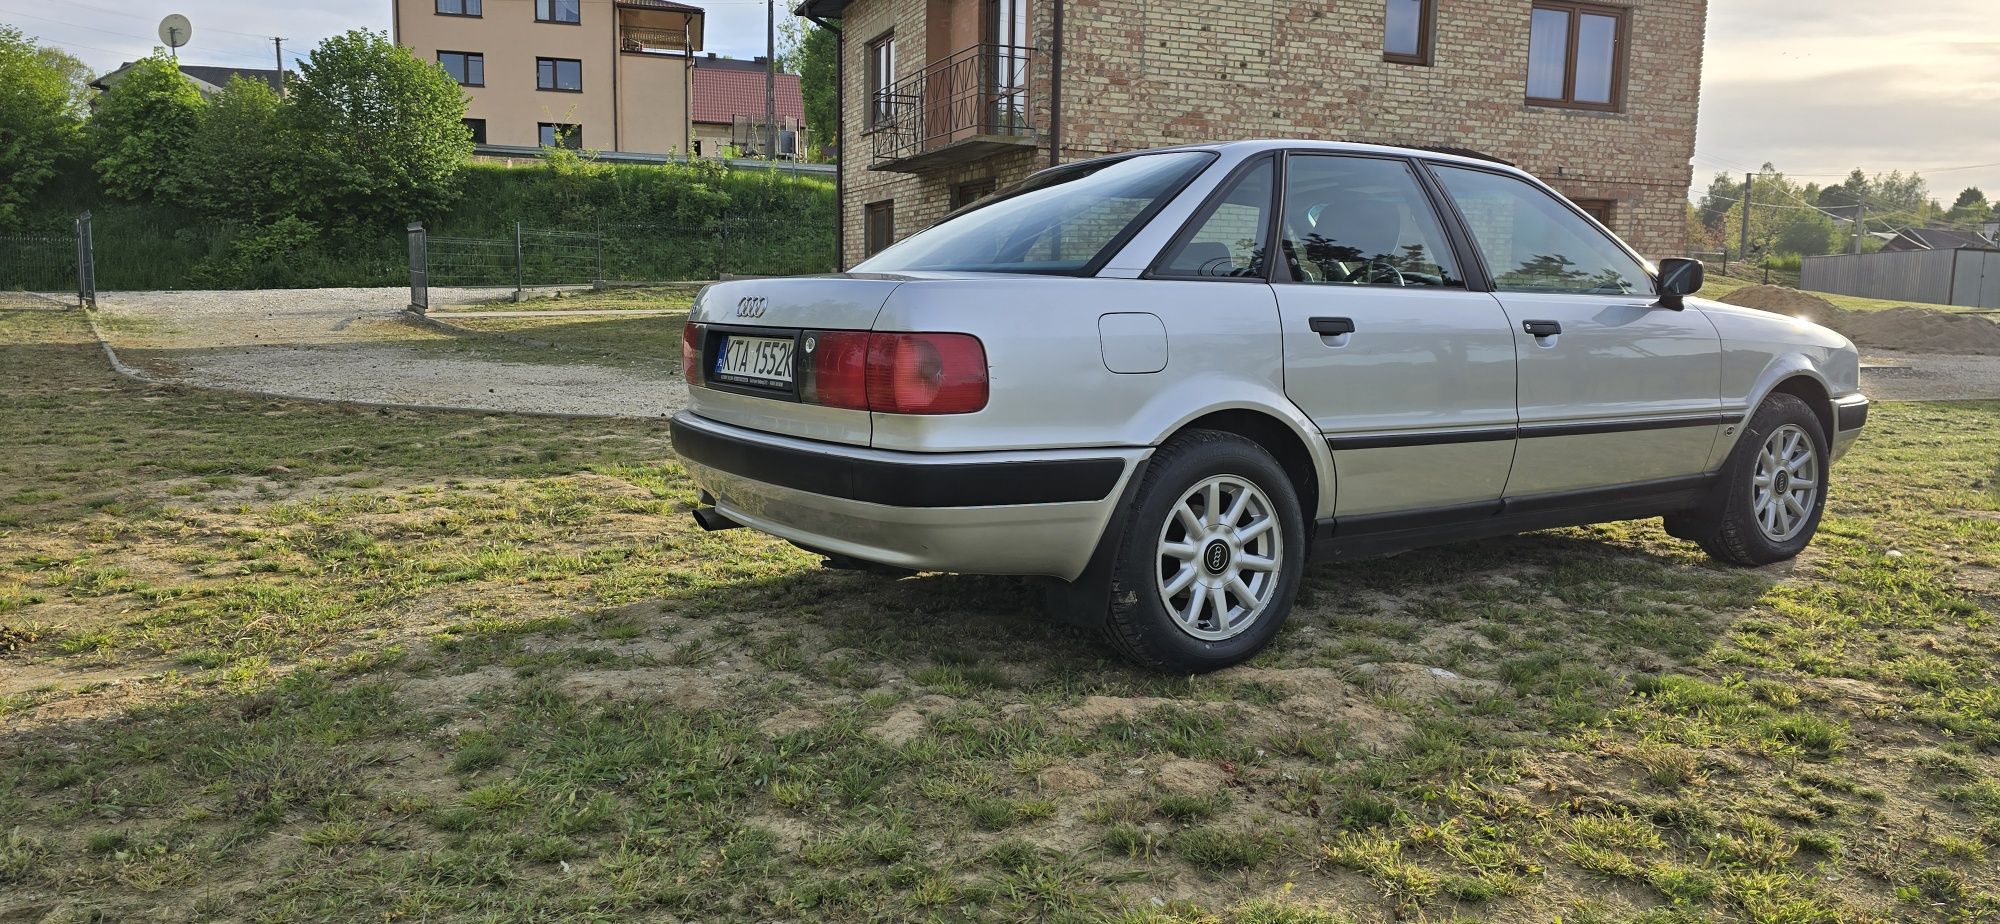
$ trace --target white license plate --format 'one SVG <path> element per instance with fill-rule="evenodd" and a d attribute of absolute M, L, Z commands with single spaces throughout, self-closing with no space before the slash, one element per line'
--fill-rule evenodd
<path fill-rule="evenodd" d="M 749 384 L 790 386 L 793 381 L 794 339 L 784 339 L 737 336 L 727 336 L 722 339 L 716 362 L 715 375 L 722 380 Z"/>

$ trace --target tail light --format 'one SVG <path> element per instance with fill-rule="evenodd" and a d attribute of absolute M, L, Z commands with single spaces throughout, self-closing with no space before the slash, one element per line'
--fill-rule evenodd
<path fill-rule="evenodd" d="M 810 375 L 801 389 L 802 400 L 823 406 L 899 414 L 941 415 L 971 413 L 984 409 L 989 397 L 988 368 L 983 346 L 975 336 L 949 333 L 818 332 L 810 335 L 815 340 Z"/>
<path fill-rule="evenodd" d="M 965 334 L 907 333 L 875 333 L 870 336 L 867 367 L 867 391 L 871 410 L 899 414 L 958 414 L 975 412 L 984 408 L 988 399 L 988 379 L 986 357 L 979 339 Z"/>
<path fill-rule="evenodd" d="M 701 326 L 693 322 L 689 322 L 684 327 L 681 355 L 684 377 L 689 385 L 700 385 L 700 356 Z"/>

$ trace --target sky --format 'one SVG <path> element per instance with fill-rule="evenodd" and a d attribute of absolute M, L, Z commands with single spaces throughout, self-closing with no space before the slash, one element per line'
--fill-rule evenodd
<path fill-rule="evenodd" d="M 1695 164 L 1698 189 L 1718 170 L 1741 174 L 1769 162 L 1801 179 L 1831 184 L 1856 167 L 1873 172 L 1913 168 L 1926 175 L 1933 195 L 1948 202 L 1965 186 L 1978 185 L 2000 197 L 2000 14 L 1989 0 L 1711 0 L 1701 122 Z M 284 35 L 288 56 L 305 53 L 321 38 L 355 27 L 388 30 L 390 0 L 88 0 L 59 3 L 0 0 L 0 19 L 46 42 L 67 48 L 101 72 L 150 51 L 159 18 L 174 11 L 191 17 L 196 35 L 183 55 L 189 63 L 268 67 L 274 58 L 269 36 Z M 748 59 L 764 51 L 764 0 L 691 0 L 709 11 L 706 50 Z"/>

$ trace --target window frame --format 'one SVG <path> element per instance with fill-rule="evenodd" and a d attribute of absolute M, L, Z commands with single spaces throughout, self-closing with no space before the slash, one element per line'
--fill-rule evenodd
<path fill-rule="evenodd" d="M 546 24 L 569 25 L 581 25 L 582 0 L 577 0 L 576 6 L 577 18 L 573 20 L 564 20 L 556 18 L 546 18 L 541 14 L 545 6 L 552 17 L 556 11 L 557 0 L 535 0 L 535 22 Z"/>
<path fill-rule="evenodd" d="M 1431 293 L 1460 292 L 1492 292 L 1491 278 L 1478 258 L 1477 246 L 1450 199 L 1449 194 L 1431 174 L 1428 166 L 1431 162 L 1403 156 L 1337 150 L 1286 149 L 1281 179 L 1288 179 L 1290 162 L 1293 157 L 1331 157 L 1393 161 L 1403 164 L 1430 208 L 1455 265 L 1461 285 L 1448 287 L 1427 287 L 1420 290 Z M 1283 216 L 1288 205 L 1289 186 L 1281 186 L 1278 191 L 1274 241 L 1283 248 Z M 1282 275 L 1273 267 L 1272 283 L 1320 286 L 1326 285 L 1294 278 L 1291 269 L 1292 259 L 1286 257 Z M 1358 286 L 1363 289 L 1384 288 L 1372 286 Z"/>
<path fill-rule="evenodd" d="M 582 60 L 537 56 L 536 61 L 537 92 L 584 93 L 584 69 Z M 572 63 L 576 65 L 577 85 L 573 88 L 565 88 L 553 84 L 559 83 L 561 63 Z M 544 86 L 541 79 L 544 63 L 551 65 L 549 69 L 551 85 Z"/>
<path fill-rule="evenodd" d="M 955 213 L 999 191 L 996 177 L 983 177 L 951 184 L 948 193 L 948 212 Z"/>
<path fill-rule="evenodd" d="M 434 0 L 434 15 L 468 18 L 483 18 L 483 0 Z M 460 10 L 456 12 L 447 11 L 443 8 L 448 3 L 456 3 Z"/>
<path fill-rule="evenodd" d="M 485 79 L 484 54 L 479 52 L 471 52 L 441 49 L 436 52 L 437 60 L 441 67 L 445 67 L 443 58 L 447 55 L 457 55 L 465 59 L 464 71 L 469 78 L 471 71 L 471 59 L 476 58 L 480 60 L 480 81 L 476 83 L 470 82 L 458 82 L 461 87 L 486 87 Z M 447 74 L 451 73 L 446 66 Z"/>
<path fill-rule="evenodd" d="M 1485 256 L 1455 200 L 1435 170 L 1441 167 L 1484 173 L 1520 181 L 1550 197 L 1563 208 L 1582 218 L 1624 254 L 1636 262 L 1651 282 L 1655 299 L 1660 289 L 1658 267 L 1634 249 L 1621 237 L 1606 230 L 1596 229 L 1594 220 L 1566 197 L 1531 175 L 1496 169 L 1483 165 L 1423 158 L 1418 161 L 1439 205 L 1447 214 L 1450 224 L 1447 233 L 1460 241 L 1471 260 L 1468 265 L 1461 256 L 1463 270 L 1468 276 L 1468 288 L 1475 286 L 1471 274 L 1476 270 L 1478 287 L 1473 290 L 1502 294 Z M 1549 292 L 1534 294 L 1546 296 L 1641 299 L 1647 295 L 1608 295 L 1583 292 Z"/>
<path fill-rule="evenodd" d="M 583 150 L 583 125 L 579 123 L 562 123 L 542 122 L 538 124 L 537 146 L 578 151 Z M 543 129 L 552 130 L 552 142 L 546 145 L 540 144 Z M 567 138 L 574 139 L 574 144 L 563 143 L 565 138 L 562 129 L 570 129 Z"/>
<path fill-rule="evenodd" d="M 1280 228 L 1278 219 L 1282 205 L 1282 191 L 1286 176 L 1284 162 L 1278 151 L 1267 151 L 1249 157 L 1232 169 L 1210 192 L 1164 247 L 1157 253 L 1140 278 L 1151 280 L 1270 284 L 1275 277 L 1275 266 L 1282 261 L 1267 253 L 1263 274 L 1255 276 L 1216 276 L 1186 275 L 1170 271 L 1171 260 L 1198 234 L 1244 178 L 1266 163 L 1272 167 L 1273 187 L 1265 218 L 1265 237 L 1268 251 L 1272 251 Z"/>
<path fill-rule="evenodd" d="M 1605 228 L 1614 231 L 1613 220 L 1617 213 L 1618 200 L 1606 198 L 1576 198 L 1565 195 L 1579 210 Z"/>
<path fill-rule="evenodd" d="M 864 73 L 867 88 L 864 97 L 864 133 L 878 130 L 888 119 L 882 99 L 883 95 L 895 85 L 896 51 L 895 32 L 891 30 L 866 43 L 864 47 L 866 58 Z M 887 50 L 887 61 L 883 62 L 880 52 Z"/>
<path fill-rule="evenodd" d="M 1385 15 L 1383 61 L 1390 63 L 1428 67 L 1434 64 L 1434 45 L 1436 0 L 1416 0 L 1419 4 L 1417 50 L 1414 54 L 1404 54 L 1390 51 L 1387 46 L 1387 3 L 1393 0 L 1385 0 Z"/>
<path fill-rule="evenodd" d="M 462 119 L 462 122 L 472 134 L 472 144 L 487 144 L 487 136 L 489 128 L 487 119 L 467 117 Z"/>
<path fill-rule="evenodd" d="M 895 244 L 895 210 L 893 197 L 864 203 L 863 208 L 863 259 L 865 260 L 877 255 Z M 884 236 L 886 240 L 877 240 L 875 236 L 875 221 L 878 214 L 885 215 L 887 227 Z"/>
<path fill-rule="evenodd" d="M 1562 98 L 1537 97 L 1530 90 L 1525 97 L 1528 104 L 1539 107 L 1623 113 L 1626 103 L 1632 22 L 1632 8 L 1569 0 L 1534 0 L 1530 9 L 1530 43 L 1528 61 L 1530 75 L 1533 69 L 1532 17 L 1535 11 L 1559 11 L 1568 14 L 1568 28 Z M 1615 21 L 1613 58 L 1611 62 L 1611 98 L 1608 104 L 1576 100 L 1576 79 L 1580 54 L 1582 20 L 1585 15 L 1605 16 Z"/>

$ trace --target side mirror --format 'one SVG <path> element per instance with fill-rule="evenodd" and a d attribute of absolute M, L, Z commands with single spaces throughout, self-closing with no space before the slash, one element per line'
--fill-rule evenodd
<path fill-rule="evenodd" d="M 1684 298 L 1697 294 L 1705 284 L 1705 266 L 1701 261 L 1682 258 L 1666 258 L 1659 263 L 1658 284 L 1661 298 L 1660 305 L 1675 310 L 1685 310 Z"/>

